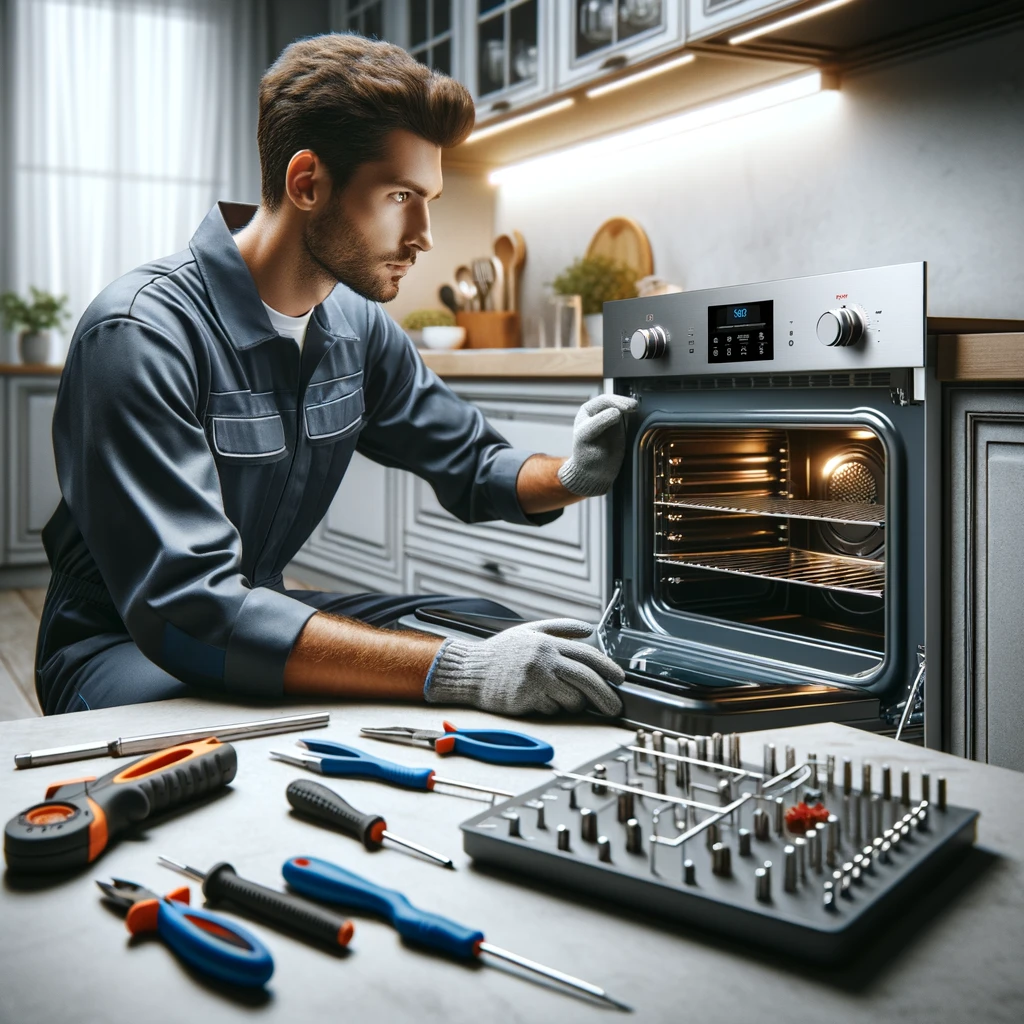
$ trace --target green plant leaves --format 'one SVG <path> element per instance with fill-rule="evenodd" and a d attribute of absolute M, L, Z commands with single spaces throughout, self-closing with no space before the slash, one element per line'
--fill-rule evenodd
<path fill-rule="evenodd" d="M 67 296 L 55 296 L 32 285 L 29 300 L 23 299 L 12 291 L 0 295 L 0 314 L 3 318 L 5 330 L 15 330 L 22 327 L 26 333 L 35 333 L 47 329 L 60 327 L 70 315 L 67 306 Z"/>
<path fill-rule="evenodd" d="M 562 295 L 580 295 L 582 299 L 583 314 L 588 315 L 603 312 L 603 302 L 636 297 L 637 293 L 637 276 L 632 267 L 598 256 L 577 259 L 552 282 L 554 293 Z"/>

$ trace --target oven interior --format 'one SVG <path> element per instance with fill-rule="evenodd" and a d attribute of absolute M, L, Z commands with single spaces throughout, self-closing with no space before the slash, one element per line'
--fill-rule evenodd
<path fill-rule="evenodd" d="M 759 633 L 791 638 L 810 656 L 815 647 L 858 651 L 861 675 L 877 670 L 885 654 L 886 528 L 886 448 L 876 431 L 860 425 L 717 427 L 703 426 L 665 426 L 650 431 L 645 439 L 653 481 L 652 580 L 655 613 L 670 634 L 673 620 L 708 617 Z"/>

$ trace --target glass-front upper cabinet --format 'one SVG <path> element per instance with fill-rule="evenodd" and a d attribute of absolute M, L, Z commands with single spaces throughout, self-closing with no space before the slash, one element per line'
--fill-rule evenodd
<path fill-rule="evenodd" d="M 470 88 L 479 105 L 478 115 L 483 121 L 490 112 L 497 113 L 515 103 L 530 100 L 552 89 L 550 68 L 551 46 L 550 6 L 547 0 L 470 0 L 473 34 L 467 49 L 471 62 Z"/>
<path fill-rule="evenodd" d="M 681 45 L 684 33 L 683 0 L 561 0 L 557 4 L 557 88 L 574 85 L 615 68 L 635 63 Z"/>
<path fill-rule="evenodd" d="M 456 43 L 457 38 L 453 17 L 457 18 L 460 12 L 454 0 L 405 0 L 407 29 L 404 38 L 405 48 L 424 64 L 438 71 L 457 78 L 461 78 Z"/>

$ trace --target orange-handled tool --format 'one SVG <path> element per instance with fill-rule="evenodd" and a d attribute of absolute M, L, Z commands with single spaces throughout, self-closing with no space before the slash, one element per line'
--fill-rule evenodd
<path fill-rule="evenodd" d="M 154 815 L 202 797 L 228 784 L 235 776 L 237 764 L 235 748 L 214 738 L 174 746 L 146 756 L 97 779 L 90 777 L 55 783 L 48 788 L 44 802 L 29 807 L 6 823 L 3 851 L 10 871 L 44 873 L 73 869 L 94 861 L 115 836 Z"/>

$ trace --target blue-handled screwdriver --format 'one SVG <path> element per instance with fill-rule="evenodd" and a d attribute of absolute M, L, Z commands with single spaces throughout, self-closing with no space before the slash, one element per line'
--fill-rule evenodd
<path fill-rule="evenodd" d="M 530 960 L 485 941 L 483 932 L 417 908 L 400 892 L 382 887 L 363 877 L 329 862 L 313 857 L 294 857 L 284 863 L 282 873 L 290 886 L 307 897 L 346 907 L 369 911 L 384 917 L 406 941 L 437 949 L 459 958 L 470 959 L 486 953 L 542 975 L 628 1012 L 632 1009 L 611 997 L 600 987 Z"/>

